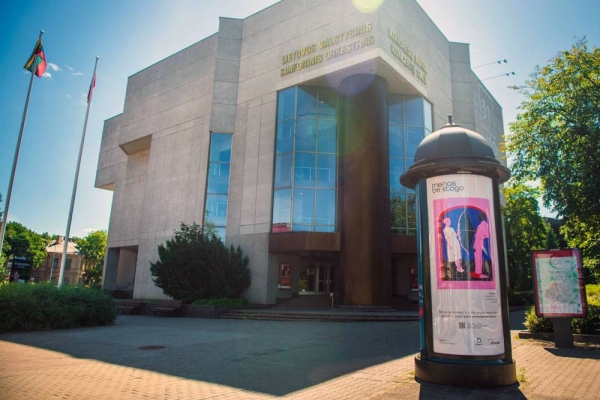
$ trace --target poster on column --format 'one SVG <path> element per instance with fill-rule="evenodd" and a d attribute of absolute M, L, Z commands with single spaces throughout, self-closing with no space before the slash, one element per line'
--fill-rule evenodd
<path fill-rule="evenodd" d="M 426 179 L 427 191 L 429 233 L 431 293 L 434 353 L 467 356 L 488 356 L 505 354 L 502 322 L 496 230 L 493 203 L 493 179 L 484 176 L 461 174 L 453 174 Z"/>

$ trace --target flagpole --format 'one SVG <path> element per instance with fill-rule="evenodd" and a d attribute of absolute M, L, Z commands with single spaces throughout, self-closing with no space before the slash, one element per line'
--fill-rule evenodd
<path fill-rule="evenodd" d="M 37 68 L 37 56 L 34 59 L 34 66 L 32 71 L 23 114 L 14 157 L 11 172 L 3 217 L 0 229 L 0 256 L 2 252 L 3 245 L 6 227 L 10 204 L 13 186 L 20 150 L 23 135 L 26 121 L 32 88 L 33 85 L 35 72 Z M 39 36 L 39 40 L 45 32 L 41 29 Z M 1 279 L 4 280 L 4 275 Z"/>
<path fill-rule="evenodd" d="M 59 274 L 58 287 L 59 289 L 63 283 L 64 273 L 66 262 L 70 231 L 77 187 L 78 179 L 84 144 L 91 101 L 88 92 L 88 101 L 84 124 L 78 158 L 70 205 L 66 231 L 64 242 L 63 252 Z M 96 56 L 94 71 L 92 80 L 95 80 L 96 70 L 99 56 Z M 93 88 L 90 85 L 90 92 Z"/>

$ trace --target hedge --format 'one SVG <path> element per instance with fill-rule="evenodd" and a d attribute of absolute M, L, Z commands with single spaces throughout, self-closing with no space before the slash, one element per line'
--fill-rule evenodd
<path fill-rule="evenodd" d="M 23 284 L 15 283 L 0 284 L 0 332 L 15 331 L 29 331 L 74 328 L 79 327 L 109 325 L 114 323 L 116 316 L 116 308 L 113 299 L 97 289 L 73 286 L 67 286 L 60 289 L 50 283 Z"/>

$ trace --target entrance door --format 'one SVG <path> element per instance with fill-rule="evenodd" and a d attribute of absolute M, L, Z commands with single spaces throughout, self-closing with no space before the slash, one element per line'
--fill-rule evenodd
<path fill-rule="evenodd" d="M 300 272 L 300 293 L 307 294 L 322 294 L 334 292 L 335 276 L 335 266 L 332 264 L 327 264 L 315 263 L 313 264 L 306 264 L 301 267 Z"/>
<path fill-rule="evenodd" d="M 318 272 L 319 286 L 318 288 L 319 292 L 323 292 L 328 293 L 334 292 L 335 274 L 335 270 L 334 265 L 328 264 L 318 264 Z"/>

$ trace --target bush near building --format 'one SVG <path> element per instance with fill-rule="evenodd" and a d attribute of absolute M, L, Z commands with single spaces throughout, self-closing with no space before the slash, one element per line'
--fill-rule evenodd
<path fill-rule="evenodd" d="M 211 228 L 205 230 L 197 224 L 188 225 L 181 223 L 180 230 L 175 232 L 175 236 L 164 244 L 158 246 L 159 259 L 156 263 L 152 263 L 150 268 L 153 278 L 153 282 L 162 289 L 165 294 L 175 299 L 190 303 L 198 299 L 239 298 L 243 292 L 251 283 L 250 272 L 247 266 L 249 261 L 240 248 L 227 247 Z"/>
<path fill-rule="evenodd" d="M 13 331 L 28 331 L 73 328 L 88 326 L 112 325 L 116 317 L 116 307 L 112 298 L 104 294 L 100 290 L 74 286 L 65 286 L 59 289 L 54 284 L 48 283 L 27 284 L 9 283 L 0 284 L 0 332 Z"/>

